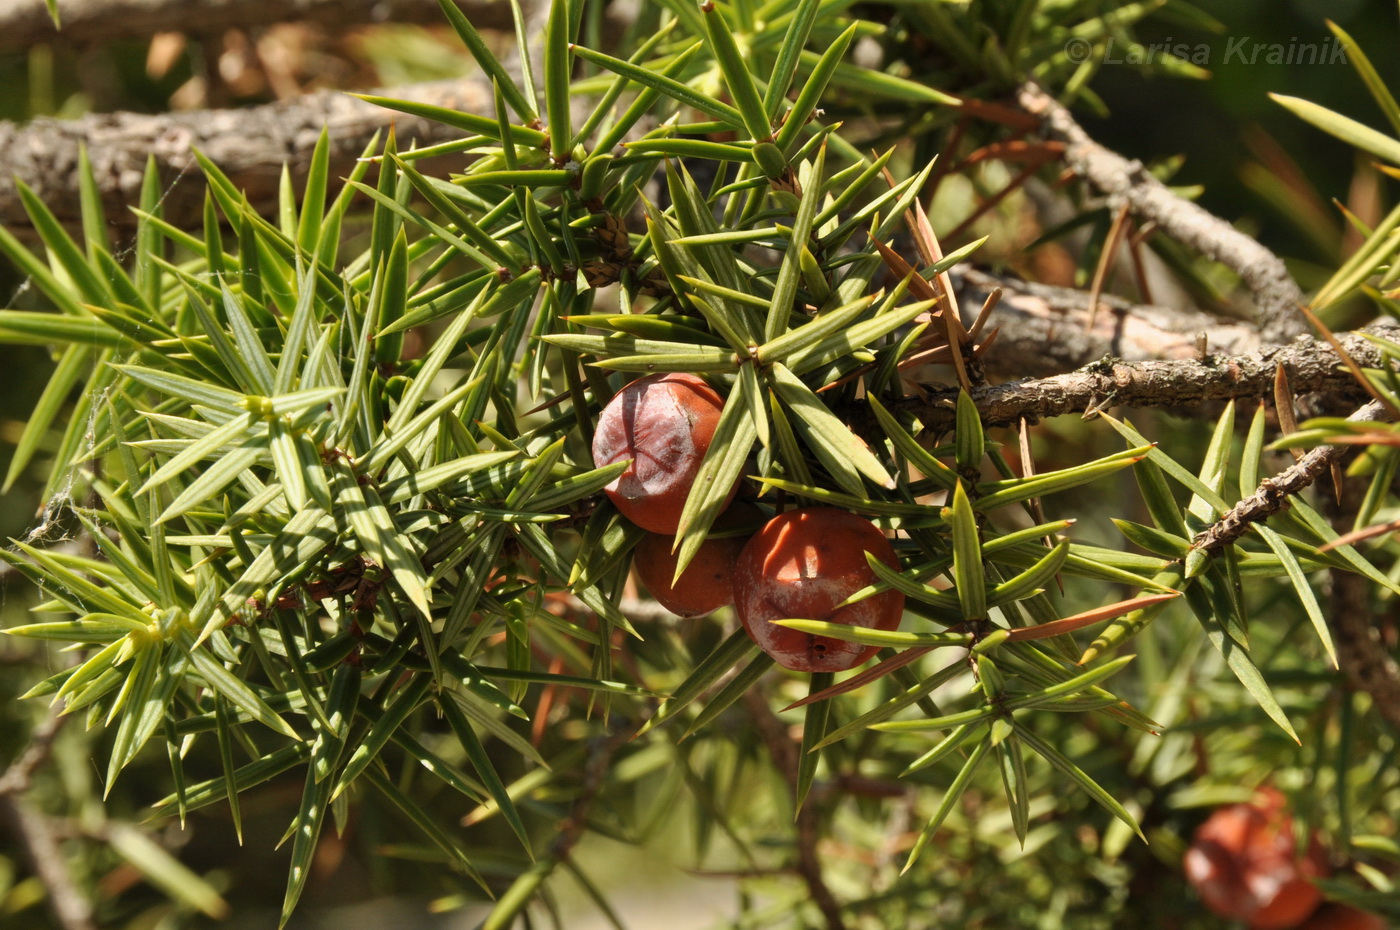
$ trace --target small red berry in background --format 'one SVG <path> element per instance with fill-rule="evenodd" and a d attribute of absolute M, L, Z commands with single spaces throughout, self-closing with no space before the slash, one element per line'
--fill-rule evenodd
<path fill-rule="evenodd" d="M 634 551 L 634 566 L 638 578 L 659 604 L 678 616 L 686 618 L 700 617 L 733 603 L 733 578 L 735 561 L 749 539 L 749 535 L 706 538 L 679 579 L 674 579 L 678 556 L 672 551 L 675 537 L 649 533 L 637 545 Z M 738 528 L 747 525 L 757 526 L 764 518 L 764 512 L 750 503 L 736 502 L 713 521 L 712 532 Z"/>
<path fill-rule="evenodd" d="M 1312 879 L 1329 874 L 1325 853 L 1315 835 L 1311 837 L 1306 855 L 1298 857 L 1291 816 L 1285 811 L 1283 795 L 1272 789 L 1264 789 L 1252 803 L 1230 805 L 1216 810 L 1197 831 L 1183 862 L 1187 878 L 1211 910 L 1222 916 L 1245 922 L 1253 930 L 1284 930 L 1298 926 L 1316 909 L 1322 898 Z"/>
<path fill-rule="evenodd" d="M 1327 903 L 1320 908 L 1305 922 L 1299 926 L 1298 930 L 1386 930 L 1387 924 L 1383 919 L 1375 915 L 1344 904 L 1336 903 Z"/>
<path fill-rule="evenodd" d="M 603 408 L 597 423 L 591 450 L 596 468 L 631 458 L 627 469 L 604 489 L 621 513 L 638 526 L 657 534 L 674 535 L 679 527 L 681 513 L 718 424 L 723 405 L 722 397 L 700 377 L 682 372 L 647 376 L 629 383 Z"/>
<path fill-rule="evenodd" d="M 878 580 L 866 561 L 866 551 L 896 570 L 899 564 L 888 540 L 873 523 L 855 514 L 833 508 L 815 507 L 790 511 L 769 521 L 746 545 L 736 561 L 734 579 L 735 608 L 747 632 L 763 650 L 788 669 L 810 672 L 833 672 L 852 668 L 875 654 L 877 648 L 792 630 L 772 623 L 784 619 L 813 619 L 883 630 L 895 630 L 903 614 L 904 596 L 896 591 L 886 591 L 849 606 L 836 609 L 848 596 Z"/>

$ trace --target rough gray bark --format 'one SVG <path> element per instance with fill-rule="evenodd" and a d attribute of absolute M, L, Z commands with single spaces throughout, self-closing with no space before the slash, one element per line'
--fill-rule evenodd
<path fill-rule="evenodd" d="M 1088 328 L 1089 296 L 1085 291 L 1036 284 L 965 268 L 951 271 L 960 304 L 971 313 L 977 311 L 993 288 L 1002 287 L 1002 296 L 988 324 L 1000 330 L 995 342 L 981 361 L 991 371 L 1023 377 L 1045 376 L 1075 369 L 1109 356 L 1126 361 L 1196 358 L 1202 339 L 1209 354 L 1240 355 L 1259 350 L 1263 346 L 1257 328 L 1245 323 L 1224 321 L 1196 310 L 1134 304 L 1111 295 L 1101 295 L 1093 328 Z"/>
<path fill-rule="evenodd" d="M 1111 209 L 1127 204 L 1135 216 L 1153 221 L 1171 237 L 1235 271 L 1252 293 L 1262 334 L 1271 341 L 1280 342 L 1304 330 L 1304 322 L 1296 307 L 1304 302 L 1303 294 L 1281 259 L 1253 238 L 1242 233 L 1222 219 L 1175 194 L 1149 174 L 1140 162 L 1122 157 L 1093 141 L 1068 111 L 1037 85 L 1025 84 L 1018 93 L 1020 105 L 1041 120 L 1045 135 L 1066 144 L 1064 160 L 1075 172 L 1107 196 Z"/>
<path fill-rule="evenodd" d="M 76 167 L 80 142 L 87 146 L 110 221 L 119 226 L 135 226 L 128 207 L 137 205 L 147 158 L 153 155 L 168 186 L 162 207 L 168 221 L 187 228 L 200 223 L 205 189 L 192 153 L 196 148 L 221 167 L 261 212 L 274 211 L 282 164 L 287 162 L 296 181 L 303 179 L 322 126 L 330 130 L 332 179 L 346 176 L 374 133 L 394 124 L 402 150 L 414 142 L 424 145 L 462 137 L 459 130 L 371 105 L 339 91 L 324 91 L 291 100 L 244 109 L 146 115 L 127 113 L 90 115 L 77 120 L 39 119 L 23 126 L 0 122 L 0 224 L 11 228 L 29 225 L 16 192 L 15 177 L 31 187 L 63 223 L 77 224 L 80 214 Z M 466 79 L 398 87 L 383 94 L 475 112 L 492 111 L 491 88 L 478 80 Z"/>
<path fill-rule="evenodd" d="M 444 23 L 443 15 L 436 0 L 59 0 L 61 29 L 56 29 L 43 0 L 0 0 L 0 50 L 23 50 L 40 43 L 88 44 L 123 39 L 144 38 L 166 30 L 214 36 L 229 28 L 249 28 L 296 20 L 336 29 L 378 22 L 413 23 Z M 471 20 L 480 28 L 511 28 L 509 4 L 458 0 Z"/>
<path fill-rule="evenodd" d="M 1127 362 L 1111 358 L 1068 373 L 975 387 L 971 394 L 986 426 L 1000 426 L 1113 406 L 1144 407 L 1188 407 L 1206 402 L 1271 396 L 1276 367 L 1282 364 L 1296 393 L 1319 391 L 1342 397 L 1367 396 L 1328 343 L 1318 340 L 1301 340 L 1286 347 L 1270 347 L 1242 355 Z M 946 391 L 904 402 L 931 431 L 938 432 L 954 427 L 957 391 Z M 1348 353 L 1363 366 L 1381 365 L 1381 354 L 1359 334 L 1348 334 L 1340 338 Z"/>

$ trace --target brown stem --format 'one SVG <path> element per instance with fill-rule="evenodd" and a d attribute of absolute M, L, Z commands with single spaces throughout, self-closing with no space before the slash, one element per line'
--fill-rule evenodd
<path fill-rule="evenodd" d="M 1029 82 L 1021 87 L 1017 96 L 1022 107 L 1039 118 L 1047 137 L 1066 143 L 1064 159 L 1075 172 L 1107 196 L 1111 210 L 1126 205 L 1140 219 L 1152 221 L 1173 238 L 1233 270 L 1251 291 L 1261 332 L 1270 340 L 1280 342 L 1303 330 L 1303 321 L 1297 310 L 1305 298 L 1281 259 L 1262 244 L 1195 204 L 1179 196 L 1149 174 L 1142 163 L 1122 157 L 1093 141 L 1068 110 L 1037 85 Z"/>
<path fill-rule="evenodd" d="M 622 597 L 616 605 L 620 613 L 629 620 L 640 622 L 662 622 L 675 619 L 676 615 L 655 601 L 634 597 Z M 584 615 L 591 615 L 593 611 L 572 593 L 563 595 L 562 599 L 570 609 Z"/>
<path fill-rule="evenodd" d="M 569 814 L 558 826 L 558 833 L 550 847 L 550 857 L 557 861 L 567 860 L 586 829 L 589 815 L 599 794 L 606 785 L 613 757 L 636 733 L 641 722 L 616 719 L 608 732 L 593 739 L 582 774 L 581 790 L 571 806 Z"/>
<path fill-rule="evenodd" d="M 48 894 L 48 902 L 61 930 L 96 930 L 90 903 L 75 883 L 57 839 L 46 818 L 20 797 L 0 796 L 0 821 L 7 821 L 13 833 L 25 851 Z"/>
<path fill-rule="evenodd" d="M 797 858 L 795 869 L 806 884 L 814 902 L 823 915 L 829 930 L 846 930 L 840 904 L 824 880 L 817 848 L 820 831 L 817 812 L 809 805 L 804 805 L 797 811 L 795 849 Z M 754 726 L 767 747 L 775 765 L 793 790 L 797 787 L 799 763 L 799 747 L 789 738 L 785 726 L 772 710 L 761 688 L 752 688 L 745 694 L 744 700 Z"/>

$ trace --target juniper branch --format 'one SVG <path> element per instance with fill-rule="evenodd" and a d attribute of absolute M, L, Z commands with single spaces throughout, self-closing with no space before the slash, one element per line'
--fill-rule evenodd
<path fill-rule="evenodd" d="M 1325 445 L 1312 450 L 1292 466 L 1275 476 L 1263 480 L 1256 492 L 1238 503 L 1214 524 L 1196 536 L 1192 547 L 1210 553 L 1218 552 L 1243 536 L 1252 524 L 1266 519 L 1289 505 L 1289 499 L 1309 487 L 1349 450 L 1348 446 Z M 1390 420 L 1390 412 L 1378 401 L 1371 401 L 1348 417 L 1349 422 Z"/>
<path fill-rule="evenodd" d="M 1072 372 L 978 387 L 971 394 L 986 426 L 1014 425 L 1023 418 L 1034 420 L 1114 406 L 1141 407 L 1188 407 L 1208 402 L 1270 396 L 1276 368 L 1283 365 L 1295 392 L 1321 392 L 1358 399 L 1366 395 L 1329 344 L 1319 340 L 1301 340 L 1285 347 L 1272 347 L 1240 355 L 1212 355 L 1196 358 L 1127 362 L 1108 358 Z M 917 414 L 927 430 L 937 433 L 954 427 L 957 392 L 946 390 L 903 404 Z M 1361 365 L 1380 365 L 1380 352 L 1359 333 L 1343 335 L 1342 344 Z"/>
<path fill-rule="evenodd" d="M 1302 330 L 1303 320 L 1296 310 L 1305 298 L 1281 259 L 1265 246 L 1199 206 L 1183 198 L 1150 175 L 1140 162 L 1124 158 L 1094 141 L 1066 108 L 1033 82 L 1021 86 L 1018 97 L 1022 107 L 1039 118 L 1045 135 L 1066 145 L 1064 160 L 1075 172 L 1107 196 L 1110 207 L 1117 208 L 1126 203 L 1136 216 L 1155 222 L 1165 233 L 1236 272 L 1252 293 L 1262 335 L 1271 341 L 1283 341 Z"/>

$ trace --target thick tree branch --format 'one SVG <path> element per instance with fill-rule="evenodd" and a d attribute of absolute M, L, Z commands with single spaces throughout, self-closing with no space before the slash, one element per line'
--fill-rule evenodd
<path fill-rule="evenodd" d="M 172 31 L 214 36 L 228 29 L 263 26 L 286 21 L 305 21 L 336 30 L 376 22 L 441 24 L 445 19 L 436 0 L 58 0 L 62 28 L 56 29 L 43 0 L 0 0 L 0 50 L 27 49 L 38 43 L 57 42 L 81 45 L 122 39 L 145 38 L 159 32 Z M 511 28 L 509 4 L 468 0 L 460 5 L 478 28 Z"/>
<path fill-rule="evenodd" d="M 1211 401 L 1270 397 L 1276 367 L 1282 365 L 1294 390 L 1302 393 L 1318 391 L 1358 399 L 1366 395 L 1329 344 L 1316 340 L 1301 340 L 1290 345 L 1233 356 L 1210 355 L 1202 359 L 1162 360 L 1127 362 L 1109 358 L 1069 373 L 976 387 L 971 394 L 986 426 L 1013 425 L 1023 418 L 1034 420 L 1114 406 L 1143 407 L 1187 407 Z M 905 406 L 914 411 L 928 430 L 937 433 L 954 427 L 957 392 L 943 391 L 923 399 L 906 401 Z M 1361 365 L 1381 365 L 1380 352 L 1360 334 L 1343 335 L 1342 345 Z"/>
<path fill-rule="evenodd" d="M 655 601 L 631 597 L 624 597 L 615 603 L 620 613 L 630 621 L 645 622 L 658 622 L 675 621 L 676 615 Z M 567 604 L 569 609 L 581 615 L 590 615 L 594 612 L 571 592 L 563 595 L 559 598 Z"/>
<path fill-rule="evenodd" d="M 1037 377 L 1068 372 L 1109 356 L 1126 361 L 1196 358 L 1203 343 L 1209 354 L 1243 355 L 1263 348 L 1257 329 L 1245 323 L 1225 321 L 1198 311 L 1136 304 L 1111 295 L 1100 296 L 1100 309 L 1091 328 L 1088 292 L 1027 282 L 971 269 L 955 269 L 951 272 L 961 305 L 975 313 L 994 287 L 1003 291 L 989 324 L 999 329 L 998 338 L 981 361 L 991 371 L 1023 377 Z"/>
<path fill-rule="evenodd" d="M 462 137 L 459 130 L 378 107 L 337 91 L 325 91 L 281 102 L 243 109 L 148 115 L 129 113 L 91 115 L 72 121 L 40 119 L 23 126 L 0 122 L 0 223 L 10 228 L 29 224 L 16 193 L 15 178 L 33 188 L 60 220 L 75 225 L 80 215 L 77 169 L 79 143 L 86 144 L 110 220 L 119 225 L 135 225 L 128 207 L 137 205 L 147 156 L 154 157 L 169 188 L 161 205 L 168 221 L 189 228 L 200 222 L 205 191 L 192 152 L 198 149 L 228 174 L 235 185 L 245 190 L 254 207 L 266 213 L 274 211 L 281 168 L 287 162 L 296 181 L 304 179 L 321 127 L 328 128 L 331 142 L 331 178 L 346 176 L 374 133 L 394 124 L 401 150 L 414 142 L 424 145 Z M 478 113 L 493 111 L 491 88 L 477 78 L 398 87 L 384 94 Z"/>
<path fill-rule="evenodd" d="M 295 179 L 303 178 L 320 128 L 327 125 L 332 135 L 332 179 L 345 175 L 374 132 L 394 123 L 401 139 L 427 144 L 457 137 L 456 130 L 368 105 L 344 94 L 325 92 L 262 107 L 162 115 L 110 114 L 69 122 L 41 120 L 22 128 L 0 123 L 0 223 L 13 227 L 28 224 L 10 179 L 12 173 L 35 189 L 62 221 L 76 225 L 79 214 L 76 168 L 79 141 L 87 144 L 110 217 L 119 225 L 133 222 L 127 207 L 137 202 L 146 155 L 152 153 L 169 181 L 193 170 L 192 149 L 199 148 L 224 168 L 260 210 L 273 208 L 282 163 L 289 162 Z M 1137 305 L 1106 295 L 1099 302 L 1114 312 L 1097 314 L 1093 328 L 1087 328 L 1089 299 L 1084 292 L 1017 281 L 970 270 L 952 273 L 962 302 L 974 310 L 992 287 L 1002 286 L 1005 294 L 993 318 L 1001 330 L 996 344 L 984 361 L 990 370 L 1037 376 L 1073 370 L 1109 354 L 1126 360 L 1191 358 L 1203 341 L 1209 353 L 1236 355 L 1258 350 L 1261 338 L 1253 326 L 1221 320 L 1197 311 Z M 489 89 L 476 81 L 430 83 L 388 90 L 384 93 L 480 112 L 490 107 Z M 204 186 L 195 178 L 185 178 L 168 190 L 162 206 L 168 220 L 188 228 L 201 222 Z"/>
<path fill-rule="evenodd" d="M 187 172 L 199 173 L 192 151 L 199 150 L 224 171 L 258 211 L 268 215 L 276 211 L 278 183 L 285 163 L 295 183 L 303 182 L 321 129 L 329 131 L 331 193 L 338 192 L 339 180 L 347 175 L 376 132 L 395 127 L 400 150 L 462 138 L 461 130 L 372 105 L 339 91 L 325 91 L 262 106 L 239 109 L 197 111 L 150 116 L 128 113 L 93 115 L 72 121 L 40 119 L 21 127 L 0 122 L 0 224 L 19 228 L 29 223 L 16 194 L 15 177 L 32 187 L 61 221 L 76 227 L 81 216 L 77 172 L 79 143 L 86 144 L 110 222 L 118 226 L 135 226 L 128 207 L 136 205 L 148 156 L 154 158 L 167 184 L 162 203 L 165 219 L 186 229 L 201 224 L 205 185 L 193 178 L 177 184 Z M 494 113 L 492 84 L 479 73 L 470 77 L 389 88 L 377 94 L 475 113 Z M 551 5 L 534 0 L 522 2 L 525 35 L 539 37 Z M 418 164 L 429 175 L 462 165 L 464 155 Z M 510 22 L 509 5 L 490 2 L 492 11 L 478 25 Z M 514 45 L 500 60 L 508 73 L 517 75 L 522 64 Z M 279 0 L 333 6 L 328 0 Z M 465 0 L 471 15 L 472 5 L 490 0 Z M 165 0 L 200 3 L 204 0 Z"/>
<path fill-rule="evenodd" d="M 375 134 L 394 126 L 400 151 L 460 139 L 465 133 L 446 125 L 370 104 L 341 91 L 322 91 L 274 103 L 245 108 L 203 110 L 152 115 L 125 112 L 89 115 L 76 120 L 38 119 L 23 125 L 0 121 L 0 224 L 24 237 L 30 222 L 17 192 L 16 179 L 34 190 L 60 222 L 75 230 L 81 219 L 78 171 L 79 145 L 86 145 L 110 226 L 129 237 L 138 222 L 129 209 L 138 205 L 147 158 L 154 158 L 165 185 L 161 205 L 164 219 L 180 228 L 196 228 L 201 224 L 205 187 L 193 154 L 197 149 L 222 169 L 262 215 L 276 214 L 278 187 L 284 163 L 298 189 L 305 180 L 321 128 L 329 131 L 329 193 L 334 196 Z M 474 113 L 493 112 L 492 89 L 478 76 L 374 90 L 370 93 Z M 470 155 L 447 155 L 416 163 L 419 170 L 434 177 L 459 168 Z M 513 59 L 502 62 L 510 70 Z"/>
<path fill-rule="evenodd" d="M 1303 303 L 1303 294 L 1281 259 L 1263 245 L 1197 205 L 1175 194 L 1149 174 L 1140 162 L 1128 160 L 1096 143 L 1075 120 L 1069 111 L 1036 84 L 1023 84 L 1018 95 L 1021 106 L 1040 119 L 1046 136 L 1066 144 L 1064 160 L 1078 174 L 1107 196 L 1111 209 L 1127 205 L 1136 216 L 1155 222 L 1169 236 L 1234 270 L 1252 293 L 1261 330 L 1270 341 L 1282 341 L 1303 330 L 1303 321 L 1296 308 Z"/>
<path fill-rule="evenodd" d="M 1242 537 L 1252 524 L 1264 520 L 1288 506 L 1289 499 L 1311 485 L 1352 447 L 1328 445 L 1313 449 L 1292 466 L 1274 477 L 1264 479 L 1255 493 L 1241 501 L 1218 521 L 1195 537 L 1192 547 L 1209 553 L 1215 553 Z M 1354 421 L 1388 421 L 1391 413 L 1378 401 L 1372 401 L 1354 412 L 1347 420 Z"/>

